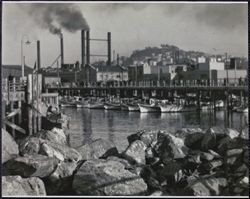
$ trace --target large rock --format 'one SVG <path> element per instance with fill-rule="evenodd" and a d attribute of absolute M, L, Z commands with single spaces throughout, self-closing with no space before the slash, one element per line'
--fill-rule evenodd
<path fill-rule="evenodd" d="M 247 149 L 248 147 L 248 140 L 243 139 L 239 137 L 238 137 L 231 139 L 230 137 L 226 137 L 222 139 L 218 142 L 217 147 L 217 149 L 216 149 L 219 154 L 223 155 L 225 154 L 227 150 L 234 149 Z"/>
<path fill-rule="evenodd" d="M 77 161 L 81 160 L 81 156 L 79 152 L 72 148 L 66 145 L 56 144 L 58 143 L 50 142 L 50 141 L 35 137 L 28 137 L 22 141 L 19 145 L 20 154 L 24 155 L 25 154 L 31 154 L 29 155 L 36 154 L 40 154 L 45 155 L 51 157 L 55 157 L 60 160 L 62 161 L 66 160 Z"/>
<path fill-rule="evenodd" d="M 160 133 L 158 137 L 158 141 L 155 146 L 154 149 L 163 162 L 166 161 L 171 161 L 171 159 L 178 159 L 183 158 L 185 157 L 187 153 L 187 149 L 182 138 L 178 138 L 168 133 Z"/>
<path fill-rule="evenodd" d="M 231 150 L 227 150 L 226 155 L 226 162 L 228 165 L 232 165 L 236 166 L 238 162 L 239 163 L 242 163 L 243 161 L 243 149 L 229 149 Z"/>
<path fill-rule="evenodd" d="M 194 132 L 196 133 L 193 133 L 186 135 L 184 142 L 186 146 L 190 148 L 191 149 L 201 149 L 201 142 L 204 136 L 204 133 L 198 132 Z"/>
<path fill-rule="evenodd" d="M 146 145 L 146 146 L 151 147 L 153 147 L 156 142 L 157 142 L 158 132 L 161 132 L 159 131 L 148 131 L 143 130 L 139 131 L 134 134 L 132 134 L 127 137 L 129 144 L 133 143 L 134 141 L 139 140 L 143 141 Z"/>
<path fill-rule="evenodd" d="M 17 144 L 12 137 L 6 130 L 2 129 L 2 163 L 4 163 L 9 160 L 15 156 L 19 154 L 18 146 Z"/>
<path fill-rule="evenodd" d="M 19 150 L 21 155 L 27 154 L 31 155 L 33 154 L 37 154 L 39 153 L 41 144 L 46 140 L 41 139 L 36 137 L 29 136 L 27 137 L 19 143 Z"/>
<path fill-rule="evenodd" d="M 42 139 L 47 140 L 51 142 L 52 142 L 63 145 L 67 145 L 67 139 L 65 134 L 63 130 L 58 128 L 54 128 L 51 130 L 43 130 L 33 136 L 37 137 L 42 138 Z"/>
<path fill-rule="evenodd" d="M 63 161 L 72 161 L 77 162 L 81 160 L 82 158 L 79 152 L 73 148 L 67 146 L 49 142 L 50 141 L 45 141 L 47 142 L 43 142 L 41 145 L 39 153 L 45 155 L 49 157 L 55 157 L 60 160 Z"/>
<path fill-rule="evenodd" d="M 77 163 L 75 162 L 60 162 L 58 166 L 54 172 L 49 176 L 45 179 L 46 184 L 45 182 L 46 189 L 48 194 L 61 194 L 70 192 L 72 188 L 73 176 L 73 174 L 77 167 Z"/>
<path fill-rule="evenodd" d="M 135 163 L 139 165 L 145 164 L 146 163 L 145 156 L 145 151 L 147 147 L 146 146 L 144 142 L 140 140 L 137 140 L 135 141 L 129 145 L 127 149 L 123 152 L 123 157 L 133 164 Z"/>
<path fill-rule="evenodd" d="M 166 163 L 165 165 L 164 163 L 164 167 L 160 172 L 160 176 L 166 179 L 167 180 L 167 184 L 172 184 L 172 185 L 178 182 L 182 179 L 184 175 L 183 174 L 182 165 L 180 163 L 173 161 Z"/>
<path fill-rule="evenodd" d="M 198 133 L 202 133 L 204 134 L 203 130 L 200 128 L 180 128 L 182 129 L 178 129 L 175 133 L 174 135 L 177 137 L 185 139 L 187 135 Z"/>
<path fill-rule="evenodd" d="M 46 194 L 46 192 L 44 184 L 42 180 L 36 177 L 24 178 L 19 177 L 21 176 L 3 176 L 2 179 L 2 195 L 5 196 L 45 196 Z"/>
<path fill-rule="evenodd" d="M 201 142 L 201 150 L 206 151 L 208 151 L 209 149 L 213 149 L 211 150 L 215 149 L 216 145 L 216 130 L 215 132 L 214 128 L 209 128 L 206 132 Z"/>
<path fill-rule="evenodd" d="M 188 195 L 199 196 L 216 196 L 220 195 L 222 190 L 220 189 L 226 187 L 227 185 L 228 184 L 226 179 L 224 178 L 217 178 L 209 176 L 205 176 L 197 178 L 192 176 L 188 178 L 187 183 L 188 181 L 188 185 L 186 188 Z"/>
<path fill-rule="evenodd" d="M 73 189 L 77 195 L 87 195 L 108 196 L 118 196 L 141 195 L 146 193 L 147 187 L 143 179 L 127 170 L 126 171 L 122 163 L 116 161 L 99 159 L 100 160 L 89 160 L 85 162 L 77 172 L 74 177 L 73 184 Z"/>
<path fill-rule="evenodd" d="M 140 140 L 144 142 L 146 145 L 146 146 L 151 147 L 152 147 L 156 144 L 158 137 L 158 132 L 160 131 L 148 131 L 143 133 L 142 133 L 140 137 Z"/>
<path fill-rule="evenodd" d="M 97 139 L 90 143 L 86 143 L 85 145 L 81 146 L 76 149 L 81 155 L 82 156 L 82 160 L 88 160 L 92 159 L 105 158 L 109 156 L 113 156 L 118 155 L 118 151 L 116 147 L 113 142 L 108 141 L 103 139 Z"/>
<path fill-rule="evenodd" d="M 26 155 L 23 157 L 18 157 L 14 159 L 12 159 L 5 163 L 5 167 L 9 174 L 14 175 L 19 175 L 22 177 L 42 177 L 40 178 L 46 177 L 52 174 L 57 167 L 59 161 L 55 158 L 36 154 L 37 155 Z"/>

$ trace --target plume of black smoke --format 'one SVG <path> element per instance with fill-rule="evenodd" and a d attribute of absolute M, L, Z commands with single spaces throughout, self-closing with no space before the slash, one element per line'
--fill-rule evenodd
<path fill-rule="evenodd" d="M 61 35 L 61 29 L 63 29 L 72 33 L 82 29 L 87 30 L 89 30 L 89 26 L 88 26 L 87 22 L 80 11 L 75 4 L 59 3 L 34 3 L 30 4 L 22 5 L 22 6 L 29 14 L 41 28 L 47 29 L 53 34 Z"/>

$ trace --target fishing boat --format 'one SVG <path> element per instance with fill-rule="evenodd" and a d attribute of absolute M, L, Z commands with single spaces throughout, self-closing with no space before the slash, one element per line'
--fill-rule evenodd
<path fill-rule="evenodd" d="M 93 109 L 104 109 L 104 104 L 100 102 L 89 102 L 86 106 L 88 107 L 86 108 Z"/>
<path fill-rule="evenodd" d="M 132 112 L 133 111 L 140 111 L 140 109 L 138 105 L 139 104 L 133 104 L 127 103 L 128 110 Z"/>
<path fill-rule="evenodd" d="M 60 103 L 61 107 L 74 107 L 76 104 L 76 102 L 74 101 L 61 101 Z"/>
<path fill-rule="evenodd" d="M 218 100 L 220 101 L 216 102 L 216 108 L 221 109 L 219 108 L 224 108 L 224 104 L 223 100 Z"/>
<path fill-rule="evenodd" d="M 121 110 L 121 105 L 117 103 L 105 103 L 104 106 L 105 109 L 108 110 Z"/>
<path fill-rule="evenodd" d="M 160 112 L 160 107 L 154 104 L 149 105 L 145 104 L 142 104 L 138 103 L 139 108 L 141 113 L 157 112 Z"/>
<path fill-rule="evenodd" d="M 190 106 L 178 105 L 172 104 L 169 104 L 165 105 L 160 105 L 161 112 L 165 113 L 167 112 L 171 113 L 169 112 L 188 112 L 195 111 L 198 109 L 194 106 Z"/>
<path fill-rule="evenodd" d="M 124 103 L 121 103 L 120 106 L 121 106 L 121 110 L 126 111 L 130 110 L 128 109 L 128 105 Z"/>
<path fill-rule="evenodd" d="M 237 107 L 234 109 L 236 112 L 243 113 L 248 113 L 248 107 L 244 108 L 246 107 Z"/>

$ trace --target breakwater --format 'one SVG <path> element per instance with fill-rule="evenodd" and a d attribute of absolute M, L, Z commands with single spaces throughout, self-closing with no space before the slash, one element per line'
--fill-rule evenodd
<path fill-rule="evenodd" d="M 17 143 L 13 139 L 8 133 L 4 131 L 4 148 L 3 153 L 5 158 L 3 164 L 4 173 L 2 186 L 3 195 L 104 195 L 136 195 L 161 196 L 194 195 L 198 196 L 225 195 L 248 195 L 248 129 L 241 132 L 228 128 L 211 127 L 205 130 L 198 128 L 182 128 L 170 133 L 166 130 L 146 131 L 139 131 L 127 137 L 129 145 L 120 153 L 115 144 L 107 140 L 99 138 L 76 148 L 68 146 L 64 130 L 56 128 L 29 136 Z M 32 187 L 28 186 L 30 182 L 34 183 Z"/>

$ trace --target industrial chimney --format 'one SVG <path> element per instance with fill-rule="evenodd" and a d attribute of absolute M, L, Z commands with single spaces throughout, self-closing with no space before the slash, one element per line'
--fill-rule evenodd
<path fill-rule="evenodd" d="M 85 65 L 85 30 L 82 30 L 81 33 L 81 53 L 82 65 L 82 69 Z"/>
<path fill-rule="evenodd" d="M 107 35 L 107 42 L 108 50 L 107 48 L 108 54 L 108 60 L 107 64 L 110 65 L 111 65 L 111 32 L 108 32 Z"/>
<path fill-rule="evenodd" d="M 64 53 L 63 40 L 63 35 L 61 32 L 60 37 L 60 44 L 61 50 L 60 48 L 61 52 L 61 67 L 64 63 Z"/>
<path fill-rule="evenodd" d="M 90 64 L 90 36 L 89 31 L 90 30 L 86 31 L 86 60 L 87 64 Z"/>
<path fill-rule="evenodd" d="M 41 67 L 40 54 L 40 42 L 38 39 L 37 44 L 37 70 L 39 71 Z"/>
<path fill-rule="evenodd" d="M 119 67 L 120 57 L 119 59 L 119 54 L 117 54 L 117 64 Z"/>

